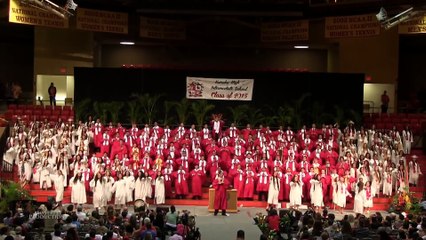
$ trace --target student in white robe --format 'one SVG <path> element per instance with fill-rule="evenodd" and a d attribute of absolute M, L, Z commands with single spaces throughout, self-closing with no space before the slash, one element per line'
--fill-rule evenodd
<path fill-rule="evenodd" d="M 146 198 L 152 198 L 152 177 L 148 175 L 150 174 L 144 173 L 146 177 L 142 178 L 142 197 L 143 195 L 145 199 L 143 200 L 145 201 Z"/>
<path fill-rule="evenodd" d="M 389 197 L 392 196 L 393 185 L 392 184 L 392 174 L 391 167 L 389 166 L 387 166 L 385 171 L 383 175 L 383 194 L 385 197 Z"/>
<path fill-rule="evenodd" d="M 68 161 L 65 160 L 63 154 L 61 154 L 58 158 L 57 162 L 56 167 L 59 171 L 60 169 L 63 175 L 64 175 L 64 179 L 66 180 L 68 179 L 68 175 L 69 169 Z M 67 187 L 67 181 L 65 181 L 64 186 L 65 187 Z"/>
<path fill-rule="evenodd" d="M 30 158 L 28 154 L 24 154 L 23 156 L 23 160 L 21 162 L 21 174 L 22 186 L 24 186 L 29 183 L 33 174 L 33 162 Z"/>
<path fill-rule="evenodd" d="M 113 186 L 112 188 L 112 192 L 115 192 L 115 199 L 114 203 L 117 207 L 121 207 L 125 205 L 126 203 L 126 193 L 127 195 L 126 181 L 123 177 L 122 173 L 118 172 L 120 173 L 117 173 L 117 181 L 115 181 Z"/>
<path fill-rule="evenodd" d="M 346 200 L 347 196 L 351 196 L 348 192 L 348 187 L 343 176 L 341 176 L 336 183 L 334 190 L 333 197 L 335 196 L 335 203 L 338 207 L 340 209 L 338 209 L 341 214 L 343 213 L 343 210 L 346 206 L 347 201 Z"/>
<path fill-rule="evenodd" d="M 95 176 L 90 182 L 90 187 L 93 192 L 93 204 L 95 209 L 99 209 L 105 207 L 106 207 L 105 185 L 104 178 L 103 178 L 101 173 L 99 172 L 97 172 Z"/>
<path fill-rule="evenodd" d="M 379 195 L 380 195 L 380 193 L 382 182 L 382 171 L 381 171 L 379 166 L 377 165 L 376 165 L 372 173 L 371 191 L 372 196 L 375 197 Z"/>
<path fill-rule="evenodd" d="M 40 175 L 40 189 L 44 189 L 46 190 L 50 188 L 51 188 L 52 184 L 52 180 L 50 176 L 50 169 L 49 162 L 46 160 L 44 160 L 41 170 Z"/>
<path fill-rule="evenodd" d="M 417 161 L 418 157 L 415 155 L 414 154 L 411 158 L 413 159 L 409 162 L 409 184 L 415 186 L 417 186 L 419 178 L 419 175 L 423 175 L 422 174 L 420 167 L 420 166 Z"/>
<path fill-rule="evenodd" d="M 133 191 L 135 187 L 135 181 L 134 177 L 131 173 L 130 171 L 126 171 L 124 179 L 126 182 L 126 203 L 134 201 L 133 200 Z"/>
<path fill-rule="evenodd" d="M 40 161 L 36 161 L 35 163 L 34 161 L 34 166 L 31 168 L 32 180 L 33 183 L 39 183 L 40 181 L 40 174 L 42 167 L 42 163 Z M 27 172 L 26 170 L 25 172 Z"/>
<path fill-rule="evenodd" d="M 111 174 L 109 170 L 106 170 L 103 179 L 104 177 L 105 190 L 105 194 L 107 203 L 111 201 L 112 197 L 112 195 L 113 191 L 112 191 L 115 180 L 114 179 L 111 175 Z"/>
<path fill-rule="evenodd" d="M 370 183 L 370 181 L 368 181 L 365 186 L 366 199 L 365 200 L 364 207 L 367 212 L 367 214 L 369 214 L 369 210 L 372 206 L 373 208 L 373 196 L 375 196 L 371 193 L 373 192 L 372 187 Z"/>
<path fill-rule="evenodd" d="M 364 188 L 364 184 L 363 181 L 359 181 L 357 185 L 357 188 L 355 192 L 354 205 L 354 210 L 355 214 L 359 213 L 360 214 L 364 214 L 364 207 L 366 200 L 366 192 Z"/>
<path fill-rule="evenodd" d="M 296 209 L 301 205 L 302 201 L 303 194 L 302 189 L 303 182 L 299 179 L 299 175 L 297 174 L 295 174 L 292 179 L 290 183 L 290 187 L 289 200 L 290 200 L 289 204 L 291 208 L 295 208 Z"/>
<path fill-rule="evenodd" d="M 73 205 L 83 204 L 87 202 L 85 185 L 83 177 L 81 172 L 77 172 L 77 174 L 75 176 L 71 178 L 69 182 L 69 186 L 72 188 L 71 195 L 71 203 L 75 204 Z"/>
<path fill-rule="evenodd" d="M 56 195 L 55 200 L 58 205 L 59 206 L 60 206 L 63 200 L 65 183 L 66 182 L 65 177 L 62 171 L 61 170 L 57 170 L 57 174 L 55 179 L 54 180 L 54 185 L 56 193 Z"/>
<path fill-rule="evenodd" d="M 143 186 L 143 182 L 145 178 L 145 173 L 143 171 L 139 171 L 138 175 L 135 181 L 135 200 L 142 199 L 144 201 L 146 201 L 146 195 L 142 193 L 144 192 L 142 190 Z"/>
<path fill-rule="evenodd" d="M 165 204 L 165 190 L 164 177 L 161 172 L 162 171 L 157 171 L 157 173 L 155 181 L 155 204 L 159 205 L 164 204 Z"/>
<path fill-rule="evenodd" d="M 402 132 L 403 150 L 405 154 L 411 154 L 411 146 L 414 141 L 413 136 L 413 134 L 409 127 L 410 126 L 406 126 L 406 127 Z"/>
<path fill-rule="evenodd" d="M 317 175 L 316 173 L 310 181 L 311 187 L 310 191 L 311 199 L 311 203 L 317 212 L 321 209 L 320 208 L 324 206 L 323 199 L 322 183 L 321 182 L 319 179 L 318 173 Z"/>
<path fill-rule="evenodd" d="M 274 208 L 278 206 L 279 202 L 279 197 L 281 180 L 279 176 L 280 171 L 278 170 L 276 170 L 273 175 L 273 176 L 270 177 L 268 193 L 268 198 L 267 202 L 269 206 L 270 207 Z"/>

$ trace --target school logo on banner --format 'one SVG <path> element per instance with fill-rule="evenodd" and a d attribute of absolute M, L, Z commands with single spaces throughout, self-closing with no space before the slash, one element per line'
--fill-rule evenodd
<path fill-rule="evenodd" d="M 189 99 L 200 99 L 223 100 L 246 101 L 251 101 L 252 99 L 253 87 L 254 79 L 236 79 L 214 78 L 191 77 L 187 77 L 186 89 L 186 97 Z"/>
<path fill-rule="evenodd" d="M 193 79 L 190 83 L 189 81 L 188 88 L 187 86 L 188 94 L 189 98 L 198 97 L 202 97 L 203 93 L 203 88 L 204 88 L 203 84 L 194 80 Z"/>

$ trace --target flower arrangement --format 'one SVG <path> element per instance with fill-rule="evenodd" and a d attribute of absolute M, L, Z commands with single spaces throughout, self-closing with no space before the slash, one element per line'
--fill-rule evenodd
<path fill-rule="evenodd" d="M 258 212 L 254 218 L 255 223 L 264 235 L 269 235 L 269 229 L 268 224 L 266 220 L 266 215 L 263 214 L 259 212 L 259 214 Z"/>
<path fill-rule="evenodd" d="M 409 187 L 407 185 L 402 191 L 398 191 L 398 193 L 394 195 L 392 203 L 393 207 L 394 205 L 395 210 L 400 212 L 404 211 L 408 212 L 415 213 L 418 211 L 419 201 L 416 197 L 414 197 L 412 192 L 409 191 Z"/>

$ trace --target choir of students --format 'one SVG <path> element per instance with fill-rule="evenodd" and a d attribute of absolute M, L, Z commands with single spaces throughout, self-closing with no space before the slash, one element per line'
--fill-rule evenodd
<path fill-rule="evenodd" d="M 172 130 L 169 126 L 161 127 L 156 123 L 152 126 L 145 124 L 140 130 L 135 123 L 128 130 L 120 124 L 104 126 L 100 121 L 79 122 L 75 128 L 72 122 L 59 122 L 53 125 L 46 122 L 32 122 L 26 125 L 19 122 L 15 124 L 7 141 L 8 148 L 4 155 L 4 160 L 18 165 L 23 185 L 30 181 L 39 182 L 41 188 L 48 189 L 54 184 L 57 194 L 56 201 L 61 202 L 63 198 L 63 188 L 69 185 L 72 189 L 72 202 L 78 204 L 87 203 L 87 193 L 93 193 L 93 204 L 98 208 L 104 207 L 114 199 L 114 204 L 123 205 L 136 199 L 155 198 L 155 204 L 164 204 L 166 197 L 186 198 L 190 194 L 195 199 L 202 198 L 202 186 L 209 186 L 221 171 L 236 190 L 239 199 L 253 199 L 255 193 L 260 199 L 274 206 L 284 201 L 289 202 L 289 206 L 297 208 L 304 202 L 308 202 L 316 208 L 333 205 L 341 211 L 345 208 L 347 198 L 353 195 L 356 211 L 372 207 L 372 198 L 381 195 L 389 196 L 403 189 L 407 178 L 410 184 L 416 185 L 421 171 L 415 157 L 406 158 L 411 150 L 412 134 L 408 127 L 401 133 L 394 128 L 386 130 L 355 128 L 351 121 L 343 130 L 337 125 L 324 125 L 319 129 L 313 123 L 310 129 L 305 126 L 297 131 L 280 127 L 276 130 L 260 125 L 254 128 L 249 125 L 239 130 L 234 124 L 227 128 L 218 116 L 210 124 L 197 131 L 194 125 L 187 129 L 183 123 Z M 90 143 L 100 152 L 91 154 Z"/>

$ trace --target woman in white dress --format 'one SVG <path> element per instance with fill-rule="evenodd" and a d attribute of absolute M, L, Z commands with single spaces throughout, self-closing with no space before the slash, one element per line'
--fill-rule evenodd
<path fill-rule="evenodd" d="M 364 207 L 366 200 L 366 194 L 363 181 L 359 181 L 357 185 L 357 188 L 355 192 L 354 205 L 354 212 L 357 213 L 363 214 L 364 212 Z"/>
<path fill-rule="evenodd" d="M 279 176 L 279 170 L 274 171 L 274 175 L 270 177 L 268 193 L 268 200 L 267 200 L 269 207 L 275 208 L 276 207 L 279 205 L 279 197 L 281 180 Z"/>
<path fill-rule="evenodd" d="M 73 205 L 83 204 L 87 202 L 85 185 L 84 180 L 82 177 L 82 173 L 81 172 L 77 172 L 77 174 L 73 177 L 70 180 L 68 185 L 72 187 L 71 196 L 71 203 L 75 204 Z"/>
<path fill-rule="evenodd" d="M 382 174 L 379 168 L 380 168 L 377 164 L 374 168 L 372 175 L 371 189 L 371 193 L 373 197 L 380 195 L 380 191 L 382 182 Z"/>
<path fill-rule="evenodd" d="M 105 191 L 106 199 L 107 203 L 111 201 L 112 197 L 112 195 L 113 191 L 112 191 L 115 180 L 114 179 L 111 175 L 110 171 L 108 170 L 106 171 L 105 172 L 104 181 L 105 187 Z"/>
<path fill-rule="evenodd" d="M 121 172 L 118 172 L 117 175 L 117 181 L 114 182 L 114 184 L 112 188 L 112 192 L 115 192 L 115 202 L 113 203 L 119 207 L 121 207 L 125 205 L 126 203 L 126 197 L 127 191 L 126 184 L 126 180 L 123 179 L 123 176 Z"/>
<path fill-rule="evenodd" d="M 125 179 L 126 183 L 126 203 L 134 201 L 133 200 L 133 191 L 135 187 L 135 181 L 134 177 L 131 173 L 130 171 L 126 171 L 124 179 Z"/>
<path fill-rule="evenodd" d="M 392 192 L 393 188 L 392 183 L 392 175 L 391 166 L 387 166 L 386 169 L 386 170 L 383 175 L 384 180 L 383 181 L 383 195 L 387 197 L 388 197 L 392 196 Z"/>
<path fill-rule="evenodd" d="M 61 205 L 63 199 L 64 193 L 65 182 L 65 177 L 62 171 L 61 170 L 57 170 L 57 175 L 55 179 L 54 180 L 54 185 L 56 193 L 56 195 L 55 200 L 58 205 Z"/>
<path fill-rule="evenodd" d="M 138 175 L 135 182 L 135 200 L 142 199 L 144 201 L 146 201 L 146 195 L 144 195 L 142 191 L 144 178 L 145 178 L 145 175 L 143 171 L 139 171 Z"/>
<path fill-rule="evenodd" d="M 373 191 L 372 187 L 370 183 L 370 181 L 368 181 L 365 186 L 366 199 L 365 200 L 364 207 L 366 210 L 368 215 L 370 207 L 373 207 Z"/>
<path fill-rule="evenodd" d="M 290 200 L 289 204 L 291 208 L 296 208 L 296 209 L 301 205 L 302 201 L 303 194 L 302 191 L 302 183 L 299 178 L 299 175 L 297 174 L 295 175 L 294 175 L 290 183 L 290 189 L 289 200 Z"/>
<path fill-rule="evenodd" d="M 106 206 L 105 185 L 105 184 L 104 180 L 100 172 L 97 172 L 95 176 L 90 182 L 90 188 L 92 189 L 93 193 L 93 204 L 96 209 L 98 209 L 102 208 Z"/>
<path fill-rule="evenodd" d="M 22 186 L 24 186 L 28 183 L 29 183 L 33 174 L 33 162 L 28 154 L 23 154 L 23 159 L 21 162 L 21 172 Z"/>
<path fill-rule="evenodd" d="M 64 179 L 66 180 L 68 177 L 69 166 L 68 165 L 68 161 L 65 160 L 63 155 L 62 152 L 58 158 L 57 163 L 56 165 L 58 170 L 62 170 L 61 171 L 64 176 Z M 67 186 L 67 182 L 65 180 L 64 186 L 65 187 Z"/>
<path fill-rule="evenodd" d="M 164 177 L 161 173 L 161 171 L 157 171 L 157 175 L 155 181 L 155 203 L 158 205 L 165 204 L 165 190 Z"/>
<path fill-rule="evenodd" d="M 50 168 L 49 163 L 46 158 L 43 163 L 40 174 L 40 189 L 44 189 L 46 190 L 50 188 L 51 188 L 52 184 L 52 180 L 50 176 Z"/>
<path fill-rule="evenodd" d="M 142 183 L 141 181 L 142 187 L 142 196 L 144 197 L 143 200 L 145 201 L 146 198 L 152 198 L 152 177 L 145 173 L 144 172 L 145 177 L 142 177 Z"/>
<path fill-rule="evenodd" d="M 315 208 L 318 212 L 323 205 L 323 197 L 322 184 L 319 178 L 318 174 L 315 174 L 313 178 L 310 181 L 311 187 L 310 191 L 311 199 L 311 203 Z"/>
<path fill-rule="evenodd" d="M 348 189 L 348 187 L 343 176 L 341 176 L 336 183 L 336 188 L 334 193 L 333 196 L 336 195 L 335 200 L 336 201 L 335 203 L 338 207 L 341 214 L 343 213 L 343 210 L 346 206 L 346 199 L 348 195 L 350 196 L 347 189 Z"/>

